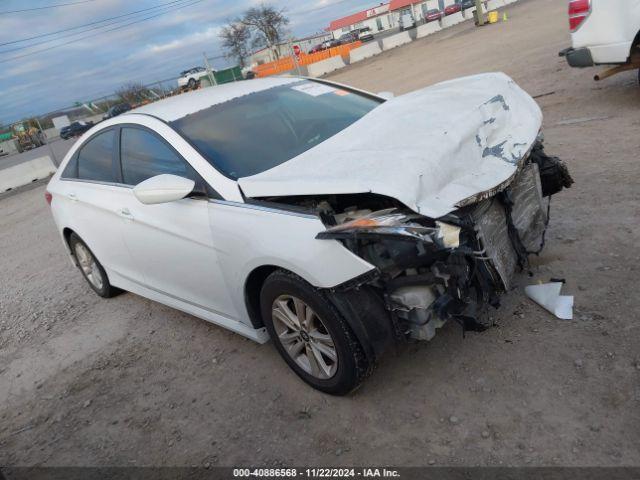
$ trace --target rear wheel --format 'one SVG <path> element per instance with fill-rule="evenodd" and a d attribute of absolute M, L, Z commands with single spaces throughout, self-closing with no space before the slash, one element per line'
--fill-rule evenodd
<path fill-rule="evenodd" d="M 112 297 L 121 291 L 111 285 L 104 269 L 87 245 L 73 232 L 69 238 L 69 245 L 74 256 L 77 264 L 83 276 L 87 281 L 92 289 L 100 296 L 104 298 L 108 298 Z"/>
<path fill-rule="evenodd" d="M 324 392 L 336 395 L 344 395 L 358 387 L 368 372 L 369 366 L 362 347 L 346 322 L 325 295 L 294 274 L 283 271 L 276 271 L 267 278 L 261 291 L 261 312 L 266 327 L 280 355 L 301 379 L 314 388 Z"/>
<path fill-rule="evenodd" d="M 190 89 L 194 89 L 196 85 L 196 80 L 194 78 L 190 78 L 187 84 L 187 85 Z"/>

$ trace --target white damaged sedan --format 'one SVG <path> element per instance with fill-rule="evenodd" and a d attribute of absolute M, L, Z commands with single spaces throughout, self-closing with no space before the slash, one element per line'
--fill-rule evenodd
<path fill-rule="evenodd" d="M 126 290 L 189 313 L 262 343 L 271 338 L 279 353 L 300 378 L 318 390 L 342 395 L 356 388 L 393 343 L 410 339 L 430 340 L 447 320 L 457 321 L 466 331 L 484 329 L 482 310 L 488 305 L 498 307 L 500 293 L 511 288 L 515 272 L 526 268 L 528 256 L 542 249 L 549 214 L 548 197 L 573 183 L 563 162 L 544 153 L 540 132 L 542 114 L 535 101 L 504 74 L 485 74 L 446 82 L 389 100 L 344 85 L 300 78 L 269 78 L 223 85 L 169 98 L 102 122 L 86 133 L 71 149 L 48 185 L 46 196 L 66 248 L 93 290 L 104 298 Z"/>

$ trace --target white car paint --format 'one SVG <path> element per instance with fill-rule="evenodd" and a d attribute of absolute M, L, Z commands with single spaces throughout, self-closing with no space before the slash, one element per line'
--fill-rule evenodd
<path fill-rule="evenodd" d="M 213 105 L 218 104 L 273 87 L 299 82 L 300 78 L 268 77 L 254 81 L 243 81 L 230 83 L 214 88 L 209 88 L 167 98 L 159 102 L 148 104 L 134 110 L 134 113 L 149 114 L 161 118 L 165 121 L 170 122 Z"/>
<path fill-rule="evenodd" d="M 264 328 L 257 329 L 252 326 L 245 302 L 245 283 L 250 273 L 259 266 L 272 265 L 290 270 L 318 287 L 332 287 L 372 270 L 372 266 L 346 249 L 337 241 L 316 240 L 315 236 L 326 228 L 318 217 L 259 207 L 245 203 L 236 183 L 218 172 L 162 120 L 133 111 L 101 123 L 92 129 L 72 147 L 49 183 L 48 190 L 53 196 L 51 207 L 55 222 L 61 234 L 67 227 L 79 235 L 103 265 L 112 285 L 186 312 L 222 326 L 259 342 L 267 342 L 268 336 Z M 207 200 L 187 198 L 169 203 L 146 205 L 139 201 L 130 186 L 59 178 L 68 163 L 91 135 L 118 124 L 134 124 L 147 127 L 169 142 L 180 154 L 225 200 Z M 155 115 L 165 108 L 159 103 Z"/>
<path fill-rule="evenodd" d="M 571 36 L 573 49 L 588 48 L 595 64 L 613 64 L 626 62 L 630 55 L 633 41 L 640 32 L 640 0 L 591 0 L 591 12 L 588 17 Z"/>
<path fill-rule="evenodd" d="M 193 92 L 152 104 L 97 124 L 72 147 L 48 185 L 53 217 L 62 236 L 67 228 L 77 233 L 103 265 L 112 285 L 181 310 L 227 328 L 260 342 L 268 340 L 265 328 L 253 328 L 245 300 L 245 285 L 250 273 L 261 266 L 274 266 L 290 270 L 318 288 L 331 288 L 373 270 L 373 266 L 334 240 L 317 240 L 315 235 L 327 229 L 318 216 L 247 203 L 236 181 L 222 175 L 166 122 L 243 95 L 300 80 L 286 78 L 245 81 Z M 293 159 L 262 174 L 239 180 L 253 195 L 270 191 L 283 196 L 300 187 L 305 193 L 320 193 L 374 191 L 393 196 L 427 215 L 451 211 L 455 201 L 483 191 L 510 177 L 537 133 L 541 118 L 536 103 L 503 74 L 493 74 L 444 83 L 382 104 L 342 132 Z M 172 146 L 222 198 L 218 199 L 187 198 L 167 203 L 144 205 L 135 195 L 132 186 L 60 178 L 69 161 L 91 136 L 112 126 L 132 124 L 150 129 Z M 373 144 L 365 144 L 354 135 L 355 130 L 371 142 L 370 128 L 382 138 Z M 504 141 L 502 157 L 508 154 L 513 163 L 494 156 L 491 148 Z M 279 169 L 285 164 L 302 169 L 303 176 L 291 168 Z M 402 120 L 406 134 L 390 119 Z M 343 162 L 348 158 L 350 168 L 338 167 L 340 157 Z M 318 158 L 327 151 L 333 155 L 331 161 Z M 310 169 L 309 161 L 329 162 Z M 415 144 L 422 134 L 427 141 Z M 406 148 L 393 148 L 391 141 Z M 487 147 L 491 154 L 481 156 Z"/>
<path fill-rule="evenodd" d="M 181 200 L 190 194 L 193 190 L 195 186 L 195 181 L 175 175 L 167 174 L 161 174 L 148 179 L 136 185 L 133 190 L 135 197 L 142 203 L 147 205 L 164 203 Z"/>
<path fill-rule="evenodd" d="M 286 162 L 262 173 L 240 179 L 239 184 L 245 194 L 251 197 L 280 196 L 304 194 L 328 194 L 372 192 L 395 198 L 416 211 L 432 218 L 438 218 L 458 208 L 459 203 L 472 196 L 498 186 L 514 175 L 520 162 L 536 140 L 542 123 L 542 113 L 536 102 L 503 73 L 491 73 L 448 81 L 388 100 L 358 121 L 317 146 Z"/>

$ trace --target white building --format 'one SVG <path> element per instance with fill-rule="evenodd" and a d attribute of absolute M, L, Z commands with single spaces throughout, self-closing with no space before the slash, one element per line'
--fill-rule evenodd
<path fill-rule="evenodd" d="M 428 10 L 435 9 L 443 10 L 447 6 L 455 3 L 455 0 L 392 0 L 388 3 L 379 5 L 336 20 L 332 21 L 328 29 L 335 39 L 339 38 L 343 34 L 358 28 L 369 27 L 374 34 L 399 27 L 399 20 L 400 16 L 406 13 L 410 13 L 416 22 L 420 22 L 424 20 L 424 16 Z"/>

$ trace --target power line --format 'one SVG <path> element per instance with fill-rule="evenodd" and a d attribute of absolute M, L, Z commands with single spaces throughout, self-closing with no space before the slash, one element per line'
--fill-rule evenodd
<path fill-rule="evenodd" d="M 128 13 L 111 17 L 101 20 L 92 22 L 77 26 L 43 34 L 36 35 L 31 37 L 0 43 L 1 46 L 18 43 L 53 35 L 94 25 L 112 20 L 137 14 L 143 12 L 159 8 L 179 2 L 184 0 L 173 0 L 166 3 Z"/>
<path fill-rule="evenodd" d="M 39 7 L 28 8 L 26 9 L 13 10 L 5 11 L 0 11 L 0 14 L 7 14 L 27 12 L 31 11 L 48 9 L 69 6 L 83 4 L 96 1 L 97 0 L 82 0 L 80 1 L 72 2 Z"/>
<path fill-rule="evenodd" d="M 9 61 L 27 57 L 33 55 L 71 44 L 84 39 L 93 37 L 97 35 L 121 29 L 134 24 L 140 23 L 184 7 L 189 7 L 205 0 L 188 0 L 190 3 L 177 6 L 171 10 L 164 11 L 142 19 L 137 20 L 109 29 L 89 35 L 81 37 L 56 45 L 20 55 L 15 56 L 3 59 L 0 59 L 0 63 L 5 63 Z"/>
<path fill-rule="evenodd" d="M 106 27 L 119 24 L 129 20 L 132 18 L 126 18 L 108 22 L 101 25 L 96 25 L 90 28 L 57 36 L 56 38 L 48 39 L 26 45 L 16 47 L 0 51 L 0 54 L 11 53 L 9 52 L 18 51 L 31 48 L 40 45 L 58 41 L 62 39 L 76 36 L 90 31 L 99 30 Z M 168 7 L 166 3 L 161 9 L 167 8 L 169 12 L 172 7 L 182 7 L 192 0 L 175 0 L 168 3 L 175 4 Z M 140 15 L 140 11 L 136 13 L 126 14 L 130 16 Z M 67 30 L 79 29 L 83 27 L 76 27 Z M 54 35 L 52 34 L 45 34 L 43 36 Z M 151 8 L 160 8 L 158 6 Z M 9 43 L 17 43 L 15 42 L 6 42 Z M 182 2 L 186 2 L 181 5 Z M 105 22 L 106 20 L 100 21 Z"/>

